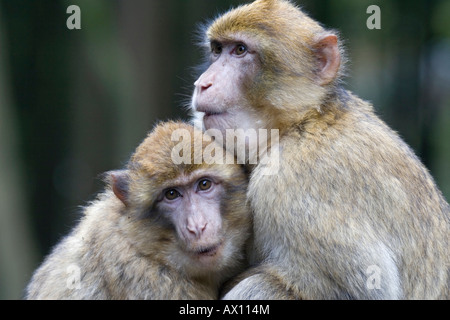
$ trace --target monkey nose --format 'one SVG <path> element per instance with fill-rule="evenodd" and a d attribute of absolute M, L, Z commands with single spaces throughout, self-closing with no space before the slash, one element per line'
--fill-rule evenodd
<path fill-rule="evenodd" d="M 197 89 L 199 92 L 200 93 L 206 90 L 213 85 L 212 81 L 201 81 L 199 78 L 194 84 Z"/>
<path fill-rule="evenodd" d="M 205 91 L 210 87 L 212 86 L 212 83 L 207 83 L 205 84 L 201 84 L 199 87 L 200 92 L 204 92 Z"/>
<path fill-rule="evenodd" d="M 199 238 L 203 233 L 206 228 L 207 223 L 206 222 L 204 223 L 199 223 L 191 225 L 192 224 L 188 224 L 186 227 L 188 231 L 191 236 L 196 236 L 194 237 Z"/>

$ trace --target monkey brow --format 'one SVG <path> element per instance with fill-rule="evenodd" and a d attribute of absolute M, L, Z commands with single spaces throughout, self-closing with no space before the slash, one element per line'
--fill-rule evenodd
<path fill-rule="evenodd" d="M 211 47 L 222 46 L 222 42 L 221 42 L 217 40 L 212 40 L 211 39 L 210 44 Z"/>
<path fill-rule="evenodd" d="M 213 46 L 222 46 L 231 44 L 236 43 L 240 43 L 245 41 L 243 41 L 238 39 L 230 38 L 231 39 L 226 39 L 220 40 L 214 39 L 210 41 L 210 45 Z"/>

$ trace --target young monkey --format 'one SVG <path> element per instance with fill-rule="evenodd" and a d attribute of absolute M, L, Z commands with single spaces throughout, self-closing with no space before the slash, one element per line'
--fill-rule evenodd
<path fill-rule="evenodd" d="M 211 143 L 190 125 L 179 122 L 169 122 L 158 125 L 138 147 L 124 170 L 106 173 L 108 184 L 104 192 L 86 208 L 82 219 L 72 232 L 59 243 L 34 274 L 26 290 L 26 299 L 217 299 L 220 285 L 241 270 L 245 264 L 244 249 L 251 230 L 251 218 L 246 202 L 247 177 L 238 164 L 208 164 L 203 161 L 194 161 L 195 146 L 201 146 L 202 150 Z M 176 145 L 186 152 L 190 152 L 189 161 L 179 164 L 173 162 L 173 152 Z M 174 130 L 182 130 L 189 136 L 180 142 L 171 140 Z"/>

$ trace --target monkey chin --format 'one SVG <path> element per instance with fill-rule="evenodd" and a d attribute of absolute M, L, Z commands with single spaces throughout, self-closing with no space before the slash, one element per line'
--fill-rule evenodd
<path fill-rule="evenodd" d="M 204 113 L 202 118 L 204 127 L 207 130 L 212 128 L 221 129 L 223 136 L 225 132 L 224 128 L 234 128 L 234 116 L 231 114 L 227 112 L 224 112 L 220 113 Z"/>
<path fill-rule="evenodd" d="M 191 260 L 199 267 L 203 269 L 215 269 L 219 265 L 220 265 L 223 259 L 223 241 L 216 244 L 208 246 L 203 246 L 191 251 L 190 256 Z"/>

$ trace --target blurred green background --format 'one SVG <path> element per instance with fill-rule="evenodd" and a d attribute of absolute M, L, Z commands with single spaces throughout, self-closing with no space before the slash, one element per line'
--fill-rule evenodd
<path fill-rule="evenodd" d="M 242 2 L 229 0 L 71 0 L 0 0 L 0 299 L 18 299 L 23 297 L 23 290 L 32 273 L 52 247 L 71 229 L 80 217 L 80 207 L 93 199 L 102 186 L 99 174 L 123 166 L 134 149 L 158 120 L 187 117 L 185 106 L 193 89 L 193 67 L 200 62 L 200 52 L 195 46 L 195 32 L 199 24 Z M 328 27 L 339 30 L 346 44 L 350 60 L 345 86 L 361 97 L 374 103 L 377 113 L 410 144 L 432 173 L 446 198 L 450 196 L 450 0 L 377 1 L 345 0 L 298 0 L 299 4 L 313 17 Z M 377 4 L 381 10 L 381 30 L 369 30 L 366 26 L 367 6 Z M 66 9 L 73 3 L 81 8 L 81 30 L 68 30 Z"/>

